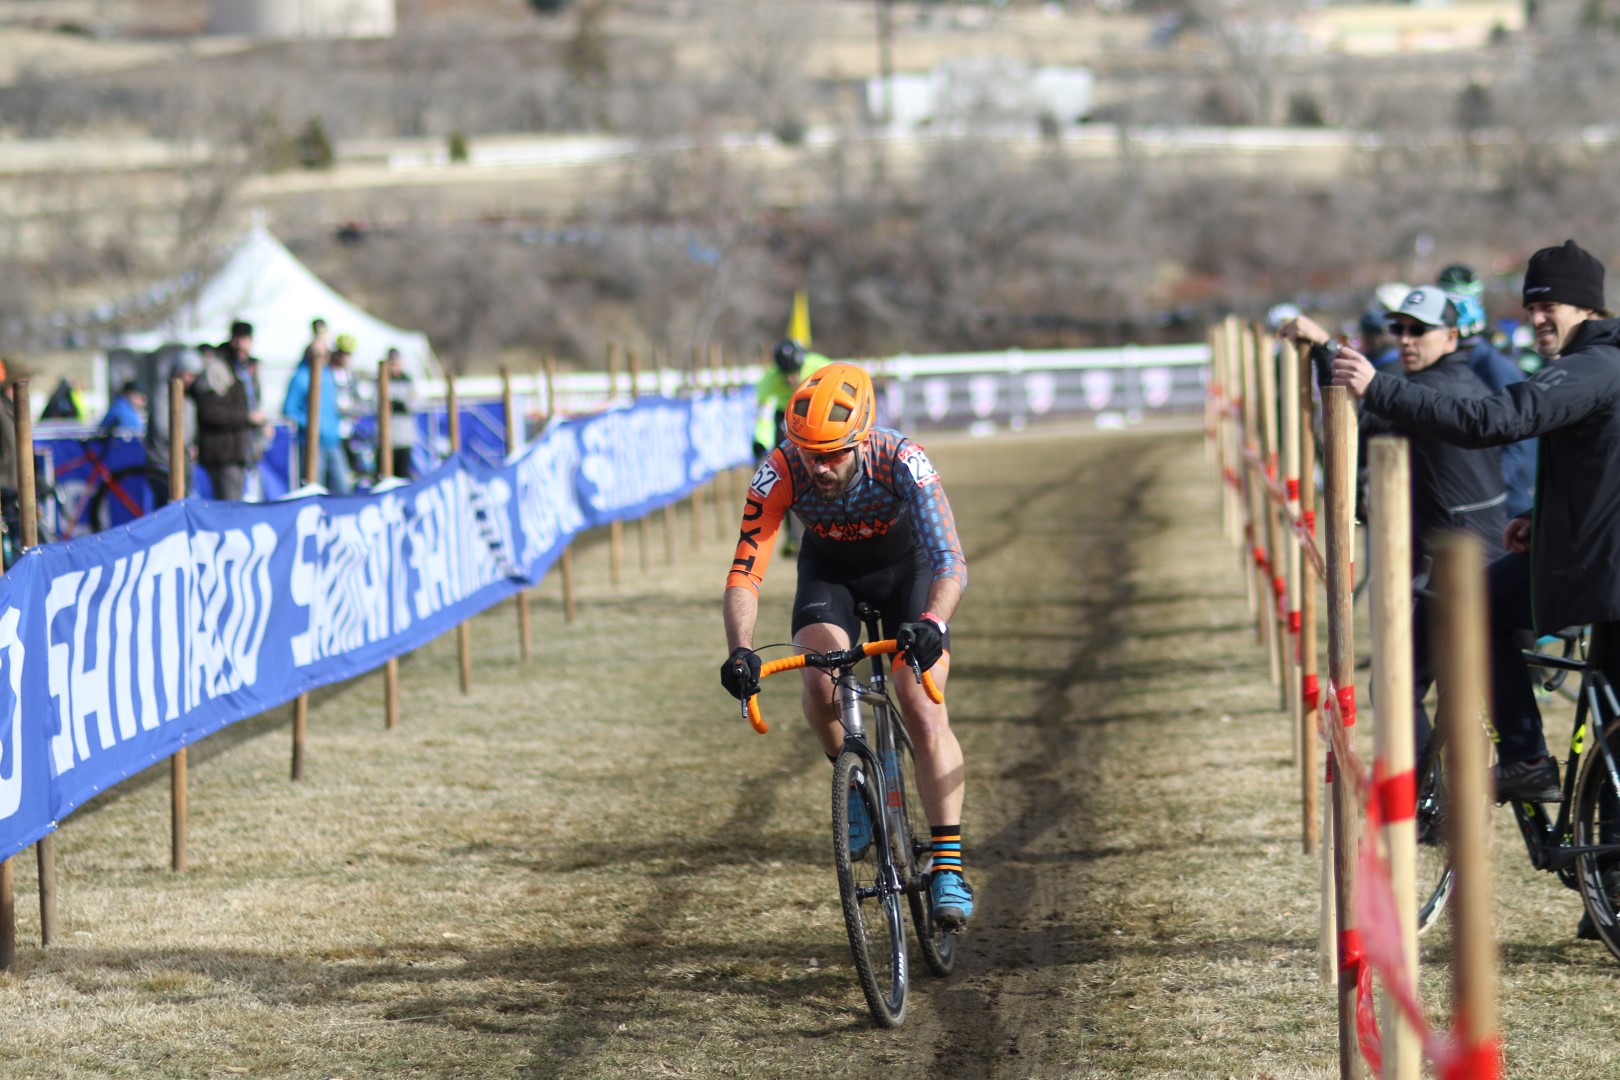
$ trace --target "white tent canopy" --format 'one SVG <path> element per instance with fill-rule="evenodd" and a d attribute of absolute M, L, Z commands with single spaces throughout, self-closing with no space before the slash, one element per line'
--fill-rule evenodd
<path fill-rule="evenodd" d="M 351 334 L 357 343 L 352 363 L 358 375 L 375 374 L 376 365 L 390 347 L 399 348 L 406 372 L 417 381 L 443 377 L 425 333 L 396 327 L 365 311 L 321 281 L 261 224 L 256 224 L 232 247 L 223 267 L 198 290 L 197 296 L 152 329 L 122 335 L 108 351 L 154 352 L 166 344 L 218 344 L 228 339 L 230 325 L 239 318 L 255 326 L 253 352 L 258 358 L 263 406 L 271 415 L 279 414 L 286 386 L 309 341 L 311 319 L 325 318 L 332 335 Z"/>

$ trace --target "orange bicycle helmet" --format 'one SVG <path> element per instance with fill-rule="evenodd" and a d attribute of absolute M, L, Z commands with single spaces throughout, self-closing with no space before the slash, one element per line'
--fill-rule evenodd
<path fill-rule="evenodd" d="M 871 377 L 862 369 L 849 363 L 832 363 L 813 373 L 795 389 L 784 412 L 787 436 L 795 445 L 811 452 L 835 451 L 864 442 L 873 426 L 875 413 L 875 394 Z"/>

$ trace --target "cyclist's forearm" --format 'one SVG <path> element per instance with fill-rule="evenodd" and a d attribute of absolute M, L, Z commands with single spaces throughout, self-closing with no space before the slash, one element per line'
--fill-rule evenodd
<path fill-rule="evenodd" d="M 723 609 L 728 651 L 738 648 L 753 648 L 758 609 L 758 595 L 753 589 L 745 586 L 732 586 L 725 589 Z"/>
<path fill-rule="evenodd" d="M 948 624 L 952 621 L 963 594 L 963 589 L 954 578 L 942 577 L 934 579 L 929 588 L 926 611 L 938 616 Z"/>

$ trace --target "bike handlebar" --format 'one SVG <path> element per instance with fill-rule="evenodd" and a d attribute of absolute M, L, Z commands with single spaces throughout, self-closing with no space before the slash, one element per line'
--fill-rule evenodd
<path fill-rule="evenodd" d="M 761 679 L 780 672 L 808 667 L 834 669 L 846 667 L 866 657 L 896 653 L 901 651 L 896 639 L 884 639 L 826 653 L 805 653 L 769 661 L 762 665 L 760 672 Z M 756 733 L 765 734 L 769 729 L 757 704 L 757 694 L 749 696 L 744 703 L 745 714 Z M 928 671 L 918 672 L 924 690 L 930 701 L 941 705 L 945 699 Z"/>

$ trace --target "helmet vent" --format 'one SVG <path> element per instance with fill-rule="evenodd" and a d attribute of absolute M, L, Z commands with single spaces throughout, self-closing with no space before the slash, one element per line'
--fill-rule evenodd
<path fill-rule="evenodd" d="M 793 410 L 795 416 L 802 417 L 808 416 L 809 398 L 801 398 L 793 403 Z"/>
<path fill-rule="evenodd" d="M 852 414 L 852 410 L 847 406 L 839 404 L 834 404 L 829 411 L 829 420 L 840 423 L 848 420 Z"/>

